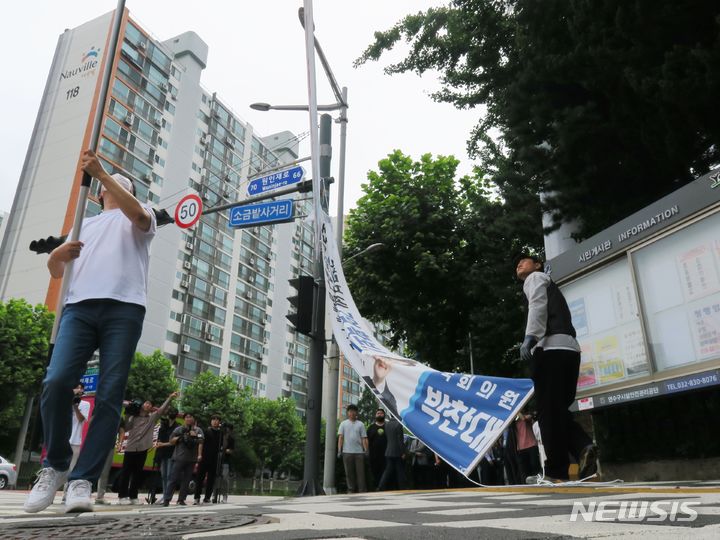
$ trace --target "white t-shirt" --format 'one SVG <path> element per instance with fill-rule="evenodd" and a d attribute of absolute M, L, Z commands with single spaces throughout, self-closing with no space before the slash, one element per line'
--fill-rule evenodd
<path fill-rule="evenodd" d="M 340 423 L 338 434 L 343 436 L 343 441 L 342 452 L 350 454 L 361 454 L 365 451 L 362 443 L 362 439 L 367 437 L 365 426 L 360 420 L 351 421 L 347 419 Z"/>
<path fill-rule="evenodd" d="M 72 416 L 72 429 L 69 441 L 71 445 L 82 445 L 82 435 L 83 427 L 87 421 L 90 409 L 90 404 L 86 401 L 81 401 L 78 405 L 79 410 L 86 420 L 82 422 L 79 422 L 73 407 Z"/>
<path fill-rule="evenodd" d="M 69 304 L 91 299 L 111 299 L 145 306 L 146 302 L 150 244 L 157 230 L 155 215 L 149 207 L 143 205 L 151 217 L 151 224 L 147 233 L 137 227 L 118 209 L 104 211 L 98 215 L 84 220 L 79 239 L 84 243 L 80 256 L 75 260 L 70 284 L 65 302 Z"/>

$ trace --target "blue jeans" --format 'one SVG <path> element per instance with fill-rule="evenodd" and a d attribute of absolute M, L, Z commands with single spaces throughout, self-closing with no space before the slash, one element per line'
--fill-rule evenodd
<path fill-rule="evenodd" d="M 160 470 L 162 482 L 162 490 L 163 498 L 167 497 L 169 483 L 172 470 L 173 463 L 172 458 L 165 458 L 160 461 Z"/>
<path fill-rule="evenodd" d="M 44 441 L 48 453 L 43 464 L 62 472 L 68 469 L 72 455 L 69 439 L 72 427 L 72 409 L 73 389 L 79 382 L 94 351 L 99 348 L 100 363 L 94 410 L 87 435 L 78 460 L 68 480 L 83 479 L 93 482 L 100 476 L 108 453 L 115 443 L 120 417 L 121 408 L 132 359 L 141 334 L 145 310 L 143 306 L 106 299 L 85 301 L 67 305 L 63 311 L 54 349 L 43 385 L 41 401 Z"/>

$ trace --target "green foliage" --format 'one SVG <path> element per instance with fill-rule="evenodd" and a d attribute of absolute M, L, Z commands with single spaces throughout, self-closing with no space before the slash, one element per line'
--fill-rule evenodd
<path fill-rule="evenodd" d="M 218 376 L 210 371 L 204 371 L 189 385 L 182 391 L 181 402 L 181 412 L 191 412 L 203 428 L 210 424 L 210 415 L 217 413 L 222 417 L 223 422 L 233 423 L 236 440 L 245 435 L 252 420 L 250 392 L 244 388 L 240 390 L 229 375 Z"/>
<path fill-rule="evenodd" d="M 132 399 L 151 400 L 157 407 L 164 402 L 167 396 L 178 389 L 178 385 L 175 375 L 174 367 L 171 361 L 164 356 L 160 350 L 155 350 L 152 355 L 145 355 L 136 351 L 131 367 L 125 394 L 126 399 Z"/>
<path fill-rule="evenodd" d="M 252 414 L 253 422 L 247 434 L 247 440 L 257 458 L 260 467 L 275 470 L 279 469 L 296 471 L 301 468 L 305 433 L 304 427 L 296 412 L 294 402 L 286 397 L 273 400 L 265 398 L 257 398 L 252 400 Z"/>
<path fill-rule="evenodd" d="M 453 0 L 449 5 L 410 15 L 385 32 L 379 32 L 357 63 L 375 60 L 402 41 L 410 44 L 406 58 L 385 68 L 388 73 L 439 71 L 442 88 L 431 97 L 461 108 L 478 108 L 481 119 L 469 139 L 468 148 L 482 163 L 502 196 L 527 189 L 549 193 L 545 206 L 557 222 L 580 220 L 579 236 L 587 237 L 704 173 L 720 159 L 720 112 L 715 97 L 720 89 L 720 3 L 712 0 L 577 0 Z M 499 134 L 495 144 L 487 134 Z"/>
<path fill-rule="evenodd" d="M 0 423 L 3 427 L 0 436 L 0 448 L 6 455 L 13 445 L 13 438 L 16 434 L 21 422 L 26 396 L 34 394 L 39 391 L 47 363 L 49 339 L 54 317 L 44 305 L 32 306 L 23 299 L 11 299 L 4 303 L 0 301 L 0 380 L 3 384 L 3 391 L 0 395 Z"/>
<path fill-rule="evenodd" d="M 384 408 L 367 386 L 363 384 L 363 391 L 357 404 L 358 408 L 358 419 L 366 425 L 371 424 L 374 420 L 376 411 L 380 407 Z"/>
<path fill-rule="evenodd" d="M 512 257 L 521 247 L 542 245 L 538 199 L 529 191 L 517 191 L 500 200 L 490 188 L 484 170 L 477 168 L 471 177 L 456 179 L 457 159 L 450 157 L 424 155 L 418 162 L 396 151 L 379 162 L 379 171 L 370 171 L 363 196 L 349 216 L 345 239 L 349 256 L 378 241 L 386 245 L 384 251 L 368 254 L 346 266 L 347 279 L 361 313 L 372 320 L 388 323 L 395 345 L 403 341 L 416 358 L 442 370 L 469 370 L 468 331 L 473 333 L 475 366 L 496 374 L 516 374 L 517 368 L 512 363 L 517 355 L 511 352 L 522 332 L 524 303 L 520 285 L 514 277 Z M 513 171 L 502 170 L 508 177 Z"/>

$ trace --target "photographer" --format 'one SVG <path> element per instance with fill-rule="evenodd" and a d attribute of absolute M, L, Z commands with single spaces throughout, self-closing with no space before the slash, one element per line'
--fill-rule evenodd
<path fill-rule="evenodd" d="M 72 458 L 68 469 L 72 471 L 79 456 L 83 440 L 83 429 L 88 420 L 90 409 L 90 404 L 86 401 L 82 400 L 85 388 L 83 383 L 79 383 L 73 390 L 72 414 L 72 429 L 69 441 L 72 449 Z"/>
<path fill-rule="evenodd" d="M 180 488 L 177 505 L 186 506 L 185 500 L 195 464 L 202 461 L 202 456 L 204 437 L 203 431 L 195 425 L 195 417 L 190 413 L 184 413 L 184 425 L 175 428 L 169 442 L 176 447 L 173 456 L 174 463 L 171 479 L 167 491 L 164 495 L 163 506 L 168 506 L 176 488 Z"/>
<path fill-rule="evenodd" d="M 139 504 L 138 495 L 139 487 L 142 481 L 142 473 L 148 450 L 153 446 L 153 433 L 155 425 L 160 416 L 165 413 L 172 399 L 178 396 L 178 392 L 172 392 L 158 410 L 154 410 L 152 401 L 147 400 L 138 408 L 139 401 L 131 402 L 126 408 L 125 426 L 127 438 L 119 489 L 119 504 Z"/>
<path fill-rule="evenodd" d="M 233 434 L 233 425 L 229 423 L 223 425 L 224 433 L 223 446 L 221 450 L 222 457 L 218 466 L 219 481 L 216 485 L 213 496 L 213 503 L 218 503 L 222 496 L 221 503 L 227 503 L 229 490 L 230 478 L 230 468 L 235 446 L 235 442 Z"/>

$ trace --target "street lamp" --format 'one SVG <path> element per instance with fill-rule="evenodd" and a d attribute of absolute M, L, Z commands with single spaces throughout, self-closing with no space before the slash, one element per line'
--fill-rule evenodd
<path fill-rule="evenodd" d="M 268 103 L 260 102 L 250 104 L 251 109 L 264 112 L 271 110 L 292 111 L 308 111 L 308 105 L 272 105 Z M 345 105 L 340 103 L 329 105 L 317 105 L 317 111 L 333 111 L 342 109 Z"/>
<path fill-rule="evenodd" d="M 385 243 L 375 243 L 368 246 L 361 251 L 343 260 L 344 265 L 357 257 L 371 253 L 377 251 L 386 247 Z"/>

